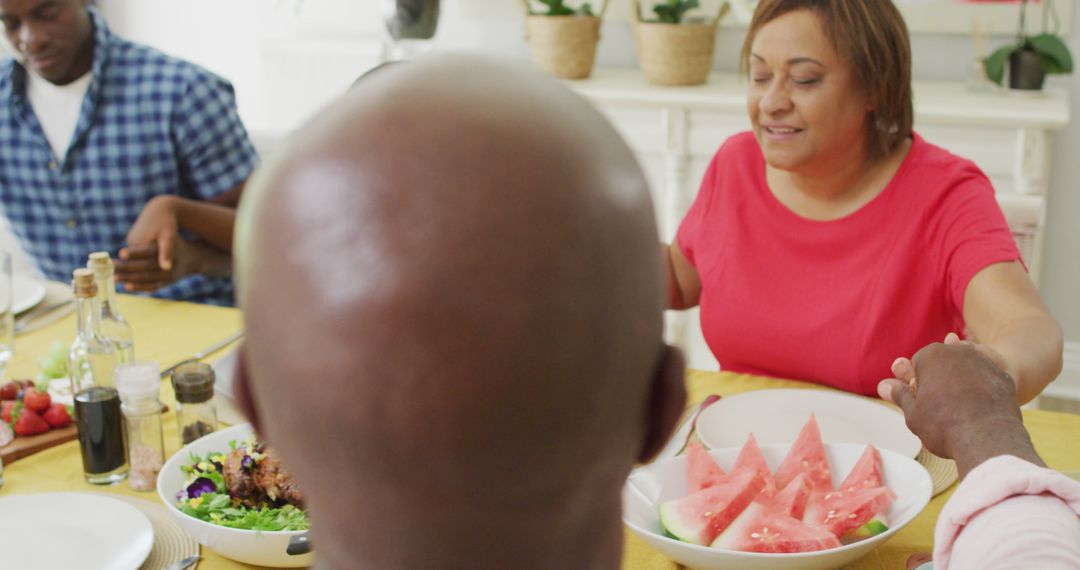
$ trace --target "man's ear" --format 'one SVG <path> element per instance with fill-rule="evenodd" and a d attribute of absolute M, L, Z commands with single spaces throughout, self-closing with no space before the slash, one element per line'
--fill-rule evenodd
<path fill-rule="evenodd" d="M 655 372 L 650 393 L 650 400 L 646 409 L 647 415 L 644 419 L 646 427 L 645 437 L 639 461 L 643 463 L 650 461 L 659 453 L 671 436 L 686 404 L 685 375 L 685 361 L 680 350 L 664 344 L 660 361 Z"/>
<path fill-rule="evenodd" d="M 250 382 L 246 360 L 246 351 L 242 342 L 238 347 L 234 365 L 232 385 L 236 403 L 239 409 L 250 422 L 257 433 L 261 433 L 261 423 L 256 410 L 255 400 Z"/>

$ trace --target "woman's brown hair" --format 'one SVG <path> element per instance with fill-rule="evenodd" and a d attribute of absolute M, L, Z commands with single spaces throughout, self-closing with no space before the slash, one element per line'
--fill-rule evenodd
<path fill-rule="evenodd" d="M 819 16 L 826 34 L 831 40 L 838 54 L 851 64 L 856 83 L 866 96 L 870 109 L 867 124 L 867 149 L 870 157 L 879 158 L 891 154 L 903 140 L 911 135 L 913 124 L 910 39 L 904 19 L 891 0 L 761 0 L 756 8 L 742 47 L 741 62 L 743 73 L 747 74 L 752 42 L 758 31 L 767 23 L 787 13 L 799 10 L 809 10 Z"/>

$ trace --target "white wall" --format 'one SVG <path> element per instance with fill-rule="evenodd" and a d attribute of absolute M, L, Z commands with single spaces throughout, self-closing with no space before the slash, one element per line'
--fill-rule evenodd
<path fill-rule="evenodd" d="M 325 40 L 336 38 L 379 40 L 384 34 L 376 0 L 103 0 L 102 4 L 114 28 L 128 36 L 201 63 L 231 79 L 236 86 L 243 115 L 250 123 L 271 128 L 291 127 L 296 117 L 281 118 L 281 113 L 270 113 L 260 50 L 270 38 L 292 35 Z M 1075 120 L 1056 140 L 1042 279 L 1043 293 L 1052 312 L 1060 319 L 1073 349 L 1080 355 L 1080 222 L 1080 160 L 1080 112 L 1080 74 L 1050 80 L 1050 87 L 1071 89 Z M 525 62 L 528 58 L 518 0 L 444 0 L 439 31 L 434 42 L 435 48 L 482 51 Z M 915 34 L 913 42 L 915 78 L 961 80 L 967 76 L 975 51 L 968 36 Z M 598 56 L 599 65 L 633 66 L 636 62 L 629 25 L 620 17 L 604 24 Z M 719 31 L 715 66 L 718 70 L 735 71 L 743 30 L 729 27 Z M 1072 33 L 1068 42 L 1074 54 L 1080 58 L 1080 37 Z M 1009 41 L 1000 35 L 990 40 L 990 49 Z M 1080 23 L 1080 9 L 1071 14 L 1073 29 Z M 616 9 L 624 11 L 626 2 L 617 2 Z"/>

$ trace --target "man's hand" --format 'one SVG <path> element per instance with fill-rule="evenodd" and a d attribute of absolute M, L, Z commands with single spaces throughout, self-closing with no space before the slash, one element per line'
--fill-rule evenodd
<path fill-rule="evenodd" d="M 232 276 L 231 256 L 219 250 L 197 242 L 190 242 L 181 238 L 174 243 L 172 269 L 166 270 L 159 265 L 160 253 L 154 244 L 143 246 L 131 246 L 121 250 L 119 259 L 115 261 L 115 272 L 117 281 L 125 286 L 125 291 L 136 292 L 152 292 L 190 274 L 204 274 L 210 276 Z"/>
<path fill-rule="evenodd" d="M 169 261 L 169 269 L 162 268 L 161 253 L 156 243 L 125 247 L 120 252 L 120 259 L 115 260 L 115 273 L 117 282 L 123 284 L 126 291 L 133 292 L 152 292 L 171 283 L 189 273 L 196 272 L 189 255 L 185 255 L 188 243 L 181 239 L 176 239 Z"/>
<path fill-rule="evenodd" d="M 1022 422 L 1022 417 L 1016 402 L 1016 384 L 988 352 L 978 345 L 963 342 L 951 333 L 944 343 L 934 343 L 920 350 L 911 361 L 899 358 L 892 366 L 897 378 L 884 380 L 879 385 L 880 397 L 901 406 L 908 426 L 932 453 L 955 459 L 962 476 L 983 461 L 997 455 L 1011 454 L 1041 465 Z"/>
<path fill-rule="evenodd" d="M 142 260 L 152 245 L 156 255 L 156 265 L 164 272 L 171 271 L 175 262 L 175 249 L 181 240 L 178 234 L 179 226 L 177 211 L 178 198 L 171 195 L 160 195 L 149 200 L 127 234 L 126 241 L 129 247 L 121 251 L 121 259 Z"/>

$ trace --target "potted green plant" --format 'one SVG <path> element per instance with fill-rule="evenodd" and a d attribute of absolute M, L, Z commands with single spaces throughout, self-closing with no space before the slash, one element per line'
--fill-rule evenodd
<path fill-rule="evenodd" d="M 1009 89 L 1036 90 L 1042 89 L 1046 74 L 1070 73 L 1074 70 L 1071 53 L 1065 43 L 1055 33 L 1050 33 L 1045 18 L 1042 33 L 1032 36 L 1027 33 L 1026 20 L 1027 0 L 1023 0 L 1020 7 L 1019 29 L 1015 43 L 1001 47 L 988 57 L 985 64 L 987 78 L 1002 86 L 1007 66 Z"/>
<path fill-rule="evenodd" d="M 704 83 L 712 66 L 716 34 L 720 20 L 731 6 L 726 1 L 722 2 L 715 18 L 687 18 L 687 12 L 699 6 L 699 0 L 662 0 L 651 5 L 655 18 L 646 19 L 642 15 L 642 0 L 634 0 L 631 12 L 634 24 L 634 38 L 643 75 L 651 83 L 661 85 L 695 85 Z"/>
<path fill-rule="evenodd" d="M 544 7 L 534 10 L 530 0 L 522 0 L 526 15 L 526 39 L 529 43 L 531 58 L 535 66 L 563 79 L 581 79 L 590 76 L 595 60 L 595 55 L 600 36 L 601 17 L 609 1 L 602 0 L 598 10 L 594 10 L 590 2 L 581 3 L 577 8 L 570 6 L 563 0 L 536 0 L 537 4 Z"/>

